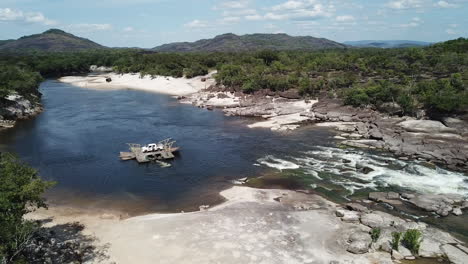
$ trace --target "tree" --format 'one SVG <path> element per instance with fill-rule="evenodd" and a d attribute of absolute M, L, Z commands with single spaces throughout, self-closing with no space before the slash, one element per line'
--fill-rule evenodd
<path fill-rule="evenodd" d="M 38 225 L 32 221 L 24 220 L 24 215 L 35 210 L 37 208 L 46 207 L 45 201 L 41 196 L 45 190 L 52 186 L 53 183 L 44 181 L 39 178 L 37 171 L 20 162 L 17 158 L 10 154 L 0 153 L 0 249 L 0 262 L 4 262 L 8 263 L 20 258 L 22 251 L 32 236 Z"/>

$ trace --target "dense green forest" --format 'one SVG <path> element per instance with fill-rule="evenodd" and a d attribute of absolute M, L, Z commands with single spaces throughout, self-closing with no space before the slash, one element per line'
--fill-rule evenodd
<path fill-rule="evenodd" d="M 341 97 L 346 104 L 364 107 L 378 107 L 384 103 L 395 103 L 401 106 L 402 110 L 401 114 L 414 115 L 418 109 L 424 109 L 432 113 L 450 114 L 466 111 L 468 104 L 468 39 L 461 38 L 423 48 L 387 49 L 359 48 L 315 51 L 268 51 L 237 53 L 192 53 L 188 54 L 162 53 L 141 50 L 123 49 L 98 50 L 68 53 L 42 53 L 38 52 L 20 55 L 6 54 L 0 55 L 0 96 L 15 91 L 21 94 L 26 94 L 35 89 L 43 78 L 73 74 L 86 73 L 90 65 L 111 66 L 119 73 L 139 73 L 143 75 L 159 75 L 179 77 L 184 76 L 191 77 L 205 74 L 212 69 L 219 70 L 216 78 L 219 83 L 231 89 L 251 93 L 263 89 L 278 91 L 297 89 L 303 97 Z"/>

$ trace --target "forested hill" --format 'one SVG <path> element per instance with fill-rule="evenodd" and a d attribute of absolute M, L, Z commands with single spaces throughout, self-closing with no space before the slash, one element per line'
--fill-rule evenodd
<path fill-rule="evenodd" d="M 252 34 L 239 36 L 230 33 L 217 36 L 215 38 L 199 40 L 195 42 L 183 42 L 167 44 L 153 48 L 155 51 L 164 52 L 238 52 L 247 51 L 270 50 L 312 50 L 338 48 L 345 48 L 346 45 L 322 38 L 317 38 L 309 36 L 301 36 L 295 37 L 284 34 Z"/>
<path fill-rule="evenodd" d="M 0 40 L 0 46 L 4 45 L 11 42 L 16 41 L 14 40 Z"/>
<path fill-rule="evenodd" d="M 93 49 L 104 49 L 105 47 L 90 40 L 76 36 L 58 29 L 50 29 L 40 34 L 36 34 L 22 37 L 17 40 L 9 41 L 5 44 L 0 44 L 0 51 L 17 52 L 35 50 L 51 52 L 78 51 Z"/>
<path fill-rule="evenodd" d="M 431 45 L 433 43 L 427 42 L 418 41 L 406 40 L 363 40 L 361 41 L 349 41 L 343 42 L 344 44 L 356 47 L 360 47 L 381 48 L 396 48 L 417 47 L 422 47 Z"/>

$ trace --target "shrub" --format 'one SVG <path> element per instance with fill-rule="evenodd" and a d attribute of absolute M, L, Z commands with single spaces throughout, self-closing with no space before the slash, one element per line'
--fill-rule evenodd
<path fill-rule="evenodd" d="M 13 156 L 9 154 L 0 154 L 0 249 L 0 263 L 5 263 L 13 262 L 20 257 L 22 251 L 38 226 L 36 223 L 22 219 L 24 215 L 40 207 L 46 207 L 44 200 L 41 196 L 44 191 L 52 185 L 53 183 L 42 181 L 35 170 L 21 163 Z"/>
<path fill-rule="evenodd" d="M 401 240 L 402 234 L 403 233 L 397 232 L 392 232 L 392 239 L 391 243 L 392 249 L 397 250 L 399 249 L 399 245 Z"/>
<path fill-rule="evenodd" d="M 410 229 L 405 232 L 405 233 L 402 240 L 402 244 L 407 248 L 415 255 L 417 255 L 419 251 L 420 245 L 422 241 L 422 232 L 416 229 Z"/>
<path fill-rule="evenodd" d="M 346 92 L 344 102 L 345 104 L 355 106 L 355 107 L 364 106 L 368 105 L 371 101 L 370 97 L 367 94 L 364 89 L 360 88 L 353 88 Z"/>
<path fill-rule="evenodd" d="M 371 232 L 371 237 L 373 242 L 375 242 L 379 239 L 381 232 L 381 228 L 373 228 Z"/>
<path fill-rule="evenodd" d="M 197 63 L 194 63 L 196 64 L 192 64 L 188 69 L 187 67 L 184 71 L 186 77 L 188 78 L 192 78 L 198 76 L 206 75 L 208 72 L 208 68 Z"/>

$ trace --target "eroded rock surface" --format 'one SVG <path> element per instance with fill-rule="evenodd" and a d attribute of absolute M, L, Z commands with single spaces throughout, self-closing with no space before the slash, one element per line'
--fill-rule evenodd
<path fill-rule="evenodd" d="M 13 94 L 1 99 L 0 100 L 0 129 L 10 128 L 14 126 L 16 121 L 23 119 L 27 119 L 36 115 L 42 111 L 42 107 L 39 103 L 35 103 L 40 99 L 35 95 L 30 94 L 31 99 L 26 99 L 25 97 L 15 94 Z"/>

